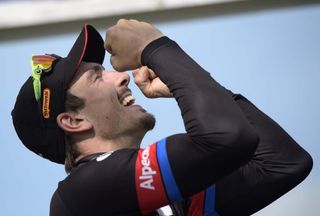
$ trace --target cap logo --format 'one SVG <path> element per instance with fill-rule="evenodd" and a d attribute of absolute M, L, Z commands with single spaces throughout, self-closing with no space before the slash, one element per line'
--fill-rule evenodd
<path fill-rule="evenodd" d="M 50 96 L 51 92 L 49 88 L 45 88 L 43 91 L 43 98 L 42 113 L 44 118 L 46 119 L 50 118 Z"/>
<path fill-rule="evenodd" d="M 47 72 L 51 70 L 51 67 L 53 62 L 56 58 L 52 56 L 48 55 L 32 55 L 31 60 L 32 73 L 33 81 L 33 85 L 36 102 L 37 100 L 38 102 L 41 97 L 41 76 L 43 72 Z"/>

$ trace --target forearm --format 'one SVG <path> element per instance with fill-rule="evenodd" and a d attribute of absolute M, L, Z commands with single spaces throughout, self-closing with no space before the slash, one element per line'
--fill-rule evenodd
<path fill-rule="evenodd" d="M 154 70 L 161 79 L 168 87 L 177 101 L 181 111 L 187 133 L 186 135 L 176 135 L 168 138 L 167 150 L 175 177 L 184 195 L 188 196 L 203 189 L 242 165 L 250 159 L 256 147 L 258 139 L 245 117 L 228 92 L 219 84 L 202 68 L 195 62 L 174 42 L 166 38 L 162 38 L 151 43 L 144 51 L 142 56 L 143 64 Z M 206 171 L 211 168 L 213 171 L 211 174 Z"/>
<path fill-rule="evenodd" d="M 160 78 L 169 88 L 179 105 L 185 125 L 186 130 L 190 136 L 199 135 L 205 135 L 213 133 L 222 133 L 226 132 L 231 134 L 243 131 L 250 133 L 251 129 L 247 121 L 237 106 L 232 98 L 226 90 L 210 76 L 210 74 L 201 67 L 193 60 L 173 41 L 165 37 L 153 42 L 146 47 L 142 55 L 142 63 L 154 70 Z"/>

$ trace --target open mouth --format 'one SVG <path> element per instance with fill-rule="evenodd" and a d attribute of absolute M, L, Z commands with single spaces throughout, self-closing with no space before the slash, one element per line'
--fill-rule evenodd
<path fill-rule="evenodd" d="M 120 101 L 120 103 L 124 106 L 130 106 L 134 104 L 135 100 L 135 98 L 130 94 L 127 95 L 123 97 L 122 98 Z"/>

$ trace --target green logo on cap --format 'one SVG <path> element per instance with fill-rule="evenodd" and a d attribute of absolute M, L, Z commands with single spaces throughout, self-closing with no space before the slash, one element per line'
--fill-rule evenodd
<path fill-rule="evenodd" d="M 43 72 L 46 72 L 51 70 L 51 67 L 53 62 L 56 58 L 52 56 L 48 55 L 32 55 L 31 60 L 32 73 L 33 81 L 33 85 L 35 97 L 36 101 L 38 102 L 41 97 L 41 76 Z"/>

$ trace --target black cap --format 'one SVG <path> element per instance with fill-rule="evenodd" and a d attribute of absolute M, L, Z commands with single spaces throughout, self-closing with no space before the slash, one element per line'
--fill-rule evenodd
<path fill-rule="evenodd" d="M 37 79 L 33 76 L 29 77 L 20 90 L 12 113 L 13 123 L 16 131 L 21 141 L 28 149 L 45 158 L 57 163 L 63 164 L 65 160 L 65 132 L 58 127 L 56 120 L 57 115 L 65 111 L 65 103 L 66 93 L 72 80 L 82 61 L 91 62 L 102 64 L 105 56 L 104 43 L 102 38 L 95 28 L 89 25 L 85 25 L 73 46 L 67 57 L 63 58 L 54 54 L 40 56 L 38 59 L 47 59 L 51 64 L 45 68 L 36 68 L 39 75 L 40 84 L 38 97 L 36 91 Z M 35 55 L 33 59 L 37 59 Z"/>

